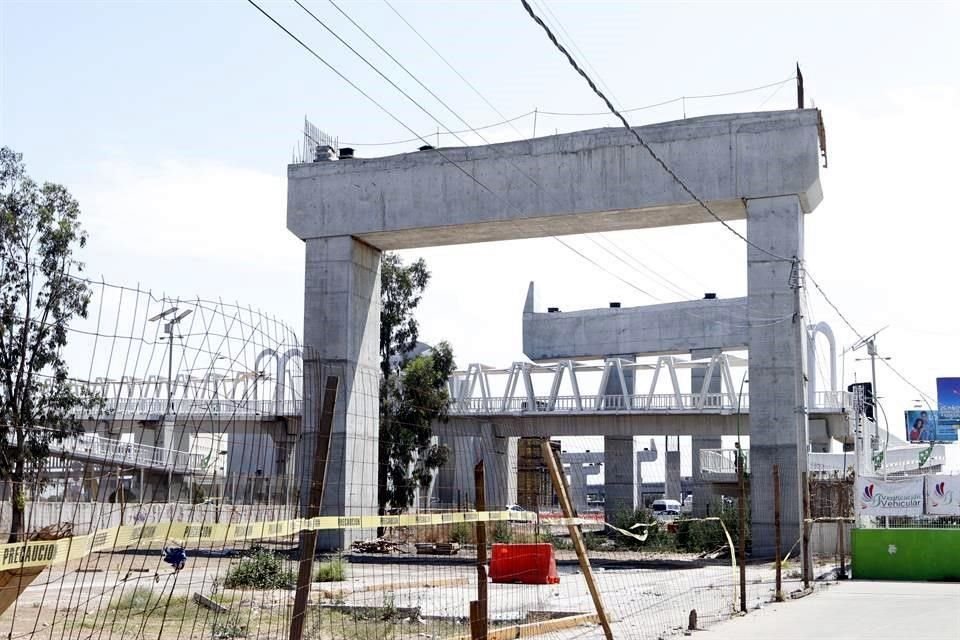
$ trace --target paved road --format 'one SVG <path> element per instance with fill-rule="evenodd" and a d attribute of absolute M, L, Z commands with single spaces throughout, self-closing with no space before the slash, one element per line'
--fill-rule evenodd
<path fill-rule="evenodd" d="M 707 631 L 694 634 L 706 640 L 800 640 L 826 638 L 833 640 L 955 640 L 960 637 L 960 584 L 931 583 L 851 581 L 839 583 L 800 600 L 770 605 L 759 611 L 753 611 L 747 616 L 715 625 Z"/>

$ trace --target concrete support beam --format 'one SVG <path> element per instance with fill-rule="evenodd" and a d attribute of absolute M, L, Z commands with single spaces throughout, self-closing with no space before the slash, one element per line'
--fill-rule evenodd
<path fill-rule="evenodd" d="M 665 483 L 664 498 L 682 501 L 681 488 L 681 456 L 679 440 L 679 436 L 666 436 L 665 459 Z"/>
<path fill-rule="evenodd" d="M 748 307 L 753 321 L 750 330 L 749 373 L 750 381 L 752 546 L 754 557 L 769 557 L 774 551 L 774 499 L 771 489 L 772 465 L 780 464 L 782 500 L 782 538 L 786 541 L 796 540 L 801 534 L 802 502 L 800 475 L 807 467 L 808 430 L 805 406 L 804 323 L 794 258 L 803 259 L 803 209 L 797 195 L 748 201 L 747 237 L 756 247 L 747 247 Z"/>
<path fill-rule="evenodd" d="M 712 222 L 712 218 L 686 194 L 638 144 L 632 134 L 622 128 L 606 128 L 478 147 L 443 149 L 443 158 L 433 150 L 379 158 L 289 165 L 287 227 L 301 238 L 354 236 L 381 250 Z M 822 198 L 818 176 L 818 110 L 790 110 L 707 116 L 641 127 L 642 136 L 671 168 L 725 220 L 744 219 L 743 199 L 785 194 L 799 194 L 805 210 L 812 210 Z"/>
<path fill-rule="evenodd" d="M 531 307 L 533 292 L 529 292 L 523 316 L 523 351 L 531 360 L 547 360 L 569 358 L 602 358 L 611 353 L 629 353 L 632 357 L 639 355 L 685 354 L 704 351 L 711 352 L 745 349 L 749 340 L 746 319 L 747 299 L 741 298 L 688 301 L 627 308 L 603 308 L 568 312 L 538 313 Z"/>
<path fill-rule="evenodd" d="M 486 490 L 485 495 L 487 509 L 500 509 L 517 502 L 517 438 L 504 436 L 498 433 L 495 425 L 490 423 L 481 424 L 480 435 L 480 454 L 485 463 Z"/>
<path fill-rule="evenodd" d="M 691 449 L 692 459 L 692 476 L 694 484 L 693 499 L 693 516 L 698 517 L 706 517 L 717 512 L 714 503 L 718 499 L 712 490 L 709 482 L 704 479 L 700 466 L 700 449 L 718 449 L 722 447 L 722 439 L 718 436 L 693 436 Z M 691 368 L 691 389 L 696 392 L 702 389 L 708 372 L 708 367 Z M 707 384 L 707 393 L 721 393 L 722 389 L 721 371 L 715 369 Z"/>
<path fill-rule="evenodd" d="M 440 438 L 441 442 L 447 446 L 449 452 L 446 464 L 438 470 L 434 494 L 442 507 L 449 508 L 464 508 L 467 504 L 472 505 L 475 498 L 474 467 L 479 458 L 477 442 L 477 437 L 466 435 L 457 435 Z"/>
<path fill-rule="evenodd" d="M 313 454 L 316 448 L 316 434 L 325 376 L 340 375 L 339 395 L 336 405 L 321 515 L 371 516 L 376 513 L 378 481 L 380 255 L 379 251 L 350 236 L 310 239 L 306 241 L 305 306 L 304 336 L 305 340 L 304 423 L 297 451 L 301 482 L 301 501 L 307 500 L 310 493 Z M 329 548 L 348 544 L 351 538 L 370 533 L 355 530 L 322 535 L 318 545 Z"/>

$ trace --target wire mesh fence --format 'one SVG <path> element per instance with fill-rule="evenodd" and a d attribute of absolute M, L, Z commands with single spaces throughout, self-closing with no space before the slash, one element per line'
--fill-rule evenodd
<path fill-rule="evenodd" d="M 697 515 L 659 508 L 642 495 L 619 508 L 591 503 L 569 465 L 565 472 L 556 443 L 519 436 L 480 416 L 433 416 L 430 398 L 386 387 L 375 359 L 353 363 L 324 361 L 282 322 L 236 303 L 155 296 L 148 291 L 89 281 L 92 313 L 69 328 L 74 390 L 95 400 L 73 414 L 75 431 L 47 441 L 51 452 L 20 493 L 6 492 L 0 528 L 10 529 L 13 511 L 22 508 L 26 534 L 0 549 L 0 630 L 11 638 L 344 638 L 444 638 L 489 637 L 656 637 L 709 627 L 743 609 L 752 609 L 803 586 L 800 552 L 813 548 L 825 566 L 835 566 L 838 553 L 827 538 L 850 509 L 844 479 L 811 485 L 808 537 L 800 540 L 800 524 L 785 517 L 778 563 L 759 560 L 753 535 L 756 520 L 774 527 L 776 483 L 755 469 L 720 469 L 709 508 Z"/>

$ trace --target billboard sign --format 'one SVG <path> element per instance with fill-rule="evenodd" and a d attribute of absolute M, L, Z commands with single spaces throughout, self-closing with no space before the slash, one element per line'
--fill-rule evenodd
<path fill-rule="evenodd" d="M 924 508 L 924 476 L 909 477 L 895 480 L 887 480 L 877 477 L 859 476 L 856 481 L 857 511 L 858 515 L 877 516 L 919 516 L 923 514 Z"/>
<path fill-rule="evenodd" d="M 960 475 L 927 475 L 926 480 L 926 513 L 932 515 L 943 515 L 960 516 Z"/>
<path fill-rule="evenodd" d="M 957 442 L 957 426 L 943 424 L 938 418 L 937 412 L 917 409 L 904 411 L 905 420 L 906 436 L 907 441 L 912 443 L 933 442 Z"/>
<path fill-rule="evenodd" d="M 960 378 L 937 378 L 937 386 L 939 421 L 942 425 L 947 425 L 951 426 L 960 425 Z"/>

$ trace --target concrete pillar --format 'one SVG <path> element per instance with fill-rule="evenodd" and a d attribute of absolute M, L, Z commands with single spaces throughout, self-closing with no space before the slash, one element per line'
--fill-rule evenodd
<path fill-rule="evenodd" d="M 443 438 L 442 442 L 448 447 L 448 458 L 446 464 L 437 471 L 434 494 L 438 499 L 441 506 L 446 508 L 463 507 L 474 502 L 475 493 L 474 478 L 474 467 L 479 459 L 477 441 L 476 436 L 467 436 L 457 435 Z"/>
<path fill-rule="evenodd" d="M 722 447 L 722 439 L 718 436 L 693 436 L 692 441 L 692 473 L 694 485 L 693 494 L 693 516 L 698 517 L 706 517 L 717 512 L 713 503 L 716 499 L 712 490 L 711 484 L 705 480 L 702 474 L 700 464 L 700 449 L 718 449 Z M 691 370 L 691 392 L 698 393 L 702 388 L 708 367 L 696 367 Z M 722 393 L 722 380 L 720 368 L 715 366 L 713 374 L 707 384 L 707 393 Z M 706 415 L 704 419 L 710 419 Z"/>
<path fill-rule="evenodd" d="M 806 470 L 808 442 L 805 380 L 803 313 L 798 290 L 793 289 L 798 277 L 791 258 L 803 258 L 803 215 L 798 196 L 785 196 L 748 200 L 747 236 L 750 242 L 779 257 L 772 256 L 752 246 L 747 247 L 748 275 L 748 311 L 750 318 L 749 387 L 751 435 L 750 445 L 751 529 L 753 557 L 771 557 L 774 549 L 774 499 L 771 489 L 772 465 L 780 464 L 782 507 L 782 539 L 787 548 L 800 537 L 802 517 L 801 473 Z"/>
<path fill-rule="evenodd" d="M 571 462 L 566 468 L 569 478 L 570 497 L 574 507 L 578 513 L 584 512 L 587 508 L 587 478 L 583 464 L 579 462 Z"/>
<path fill-rule="evenodd" d="M 491 423 L 482 423 L 480 431 L 480 456 L 484 461 L 486 485 L 485 490 L 486 506 L 487 510 L 505 508 L 508 504 L 516 504 L 517 494 L 517 438 L 502 436 L 497 433 L 496 426 Z"/>
<path fill-rule="evenodd" d="M 664 498 L 682 501 L 681 484 L 681 458 L 679 436 L 666 436 L 665 457 L 665 479 Z"/>
<path fill-rule="evenodd" d="M 718 449 L 722 447 L 721 436 L 693 436 L 692 441 L 692 471 L 694 485 L 693 494 L 693 516 L 698 517 L 704 517 L 717 514 L 717 507 L 713 504 L 717 499 L 713 492 L 711 483 L 704 479 L 700 465 L 700 450 L 705 449 Z"/>
<path fill-rule="evenodd" d="M 625 511 L 633 512 L 638 506 L 636 502 L 634 440 L 633 436 L 604 436 L 605 518 L 612 522 L 616 514 Z M 625 393 L 632 395 L 635 391 L 635 373 L 633 369 L 624 370 L 624 380 L 627 386 L 624 391 L 618 375 L 611 375 L 604 390 L 604 395 L 615 395 Z M 632 361 L 636 358 L 632 355 L 611 356 Z"/>
<path fill-rule="evenodd" d="M 357 516 L 375 514 L 377 509 L 379 404 L 380 251 L 349 236 L 306 239 L 304 343 L 304 421 L 297 454 L 301 483 L 301 507 L 305 507 L 310 495 L 317 426 L 326 376 L 335 374 L 340 377 L 321 514 Z M 318 543 L 323 548 L 346 546 L 352 539 L 370 534 L 358 529 L 322 535 Z"/>

